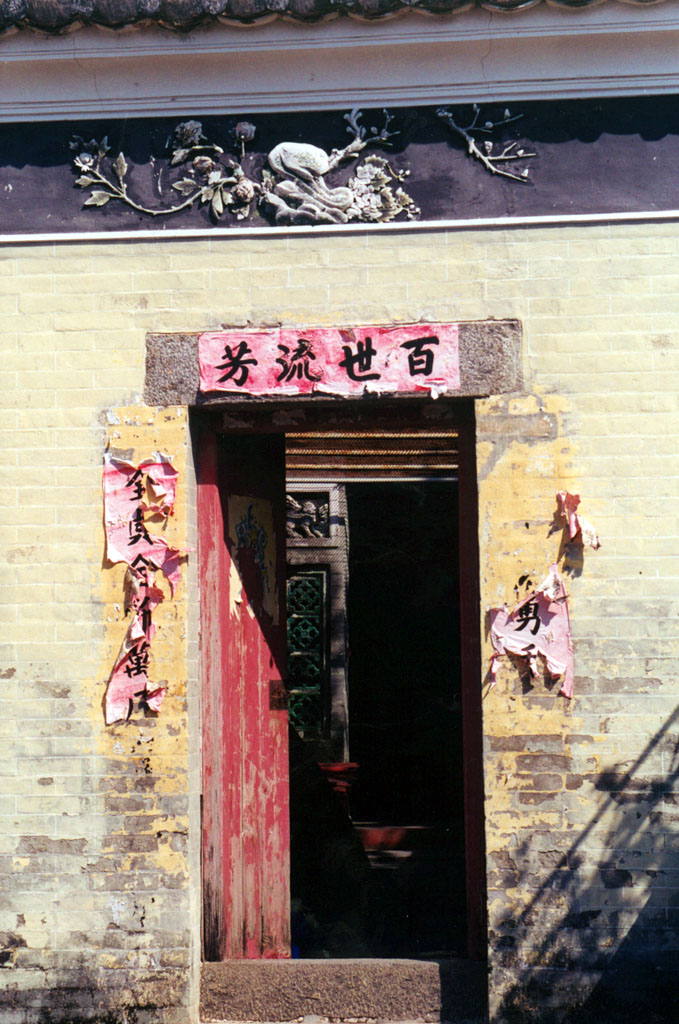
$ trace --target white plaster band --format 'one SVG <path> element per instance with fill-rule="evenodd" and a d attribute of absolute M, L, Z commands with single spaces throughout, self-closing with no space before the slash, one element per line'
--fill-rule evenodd
<path fill-rule="evenodd" d="M 21 234 L 0 234 L 0 245 L 129 240 L 155 241 L 164 239 L 187 238 L 267 237 L 307 235 L 311 237 L 330 236 L 337 234 L 370 234 L 374 232 L 424 232 L 436 230 L 450 230 L 499 229 L 538 226 L 560 226 L 580 224 L 659 222 L 679 220 L 679 210 L 645 211 L 522 217 L 434 220 L 428 221 L 379 223 L 368 226 L 364 223 L 314 226 L 310 225 L 281 227 L 269 226 L 242 228 L 201 228 L 130 230 Z"/>

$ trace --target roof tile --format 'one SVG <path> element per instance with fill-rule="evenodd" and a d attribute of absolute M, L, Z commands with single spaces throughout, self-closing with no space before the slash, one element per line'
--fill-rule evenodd
<path fill-rule="evenodd" d="M 140 22 L 155 22 L 171 30 L 185 31 L 217 19 L 247 24 L 278 14 L 300 21 L 318 21 L 340 13 L 348 13 L 368 19 L 377 19 L 411 7 L 435 14 L 447 14 L 467 9 L 475 4 L 488 9 L 510 12 L 533 6 L 545 0 L 0 0 L 0 32 L 13 28 L 30 28 L 55 33 L 74 27 L 91 24 L 117 28 Z M 552 6 L 578 8 L 593 5 L 601 0 L 549 0 Z M 631 0 L 641 7 L 659 0 Z"/>

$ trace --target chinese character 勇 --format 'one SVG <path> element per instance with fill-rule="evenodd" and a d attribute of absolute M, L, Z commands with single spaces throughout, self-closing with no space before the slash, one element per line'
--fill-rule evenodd
<path fill-rule="evenodd" d="M 517 632 L 522 631 L 532 623 L 531 633 L 534 637 L 538 633 L 541 625 L 541 621 L 539 615 L 539 607 L 538 602 L 527 602 L 518 609 L 517 616 L 517 620 L 520 624 L 515 631 Z"/>

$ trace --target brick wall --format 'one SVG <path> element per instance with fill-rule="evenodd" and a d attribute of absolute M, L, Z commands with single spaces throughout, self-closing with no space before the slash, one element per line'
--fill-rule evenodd
<path fill-rule="evenodd" d="M 675 723 L 677 527 L 676 503 L 677 231 L 672 223 L 498 231 L 432 231 L 357 235 L 11 246 L 0 251 L 2 517 L 0 759 L 0 918 L 3 1024 L 100 1018 L 176 1023 L 195 1019 L 199 949 L 199 711 L 197 697 L 195 568 L 190 557 L 177 596 L 159 608 L 151 677 L 169 682 L 169 696 L 159 717 L 105 728 L 101 705 L 105 682 L 124 632 L 121 570 L 103 565 L 101 458 L 107 442 L 140 458 L 160 448 L 172 455 L 181 474 L 177 512 L 167 528 L 178 545 L 192 542 L 194 496 L 186 410 L 141 406 L 146 332 L 191 331 L 249 322 L 332 323 L 519 318 L 524 326 L 524 393 L 477 402 L 482 609 L 513 599 L 519 576 L 539 580 L 555 557 L 567 572 L 576 660 L 575 698 L 568 704 L 540 680 L 526 688 L 516 666 L 507 663 L 484 701 L 492 1007 L 498 1021 L 578 1000 L 594 1005 L 603 985 L 600 974 L 676 955 Z M 603 539 L 600 552 L 563 546 L 561 530 L 550 533 L 557 489 L 578 490 Z M 669 974 L 653 969 L 662 991 Z"/>
<path fill-rule="evenodd" d="M 675 524 L 671 509 L 677 489 L 676 421 L 677 311 L 673 224 L 642 228 L 564 229 L 526 238 L 509 247 L 517 273 L 526 265 L 529 281 L 488 282 L 494 294 L 521 297 L 527 335 L 528 397 L 479 403 L 479 458 L 483 604 L 514 601 L 514 587 L 525 573 L 535 581 L 558 555 L 570 595 L 575 657 L 575 697 L 569 704 L 539 681 L 530 687 L 515 666 L 504 669 L 496 689 L 485 698 L 488 872 L 493 1006 L 501 1020 L 551 1019 L 549 1007 L 581 1003 L 594 1020 L 608 1020 L 619 995 L 627 1005 L 637 999 L 651 1019 L 673 1020 L 678 1012 L 676 879 L 677 698 L 672 684 L 677 654 Z M 561 528 L 552 533 L 555 484 L 583 494 L 582 512 L 593 519 L 603 541 L 599 551 L 565 543 Z"/>

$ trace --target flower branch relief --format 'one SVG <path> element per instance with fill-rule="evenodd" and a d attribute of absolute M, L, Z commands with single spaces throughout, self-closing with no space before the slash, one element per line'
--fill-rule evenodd
<path fill-rule="evenodd" d="M 173 133 L 168 139 L 166 145 L 167 149 L 174 144 L 170 165 L 174 166 L 185 162 L 191 157 L 203 156 L 208 153 L 213 153 L 219 156 L 225 152 L 222 148 L 209 142 L 208 138 L 204 135 L 201 122 L 192 120 L 178 124 Z"/>
<path fill-rule="evenodd" d="M 200 122 L 192 120 L 178 124 L 168 142 L 168 148 L 172 146 L 170 167 L 185 165 L 188 176 L 172 184 L 172 188 L 185 197 L 184 201 L 168 207 L 151 207 L 135 201 L 129 194 L 126 178 L 129 167 L 122 151 L 111 162 L 107 173 L 102 164 L 110 149 L 106 136 L 100 143 L 94 139 L 87 142 L 77 135 L 73 137 L 69 147 L 78 154 L 74 157 L 74 166 L 83 173 L 75 182 L 82 189 L 93 189 L 85 201 L 84 206 L 103 206 L 112 200 L 117 200 L 137 211 L 152 216 L 166 216 L 178 213 L 190 207 L 198 201 L 202 205 L 209 204 L 213 219 L 219 219 L 227 208 L 232 209 L 238 219 L 249 216 L 251 204 L 258 192 L 254 182 L 248 180 L 240 164 L 228 157 L 223 164 L 224 149 L 206 139 Z M 242 140 L 254 138 L 254 126 L 242 122 L 240 126 Z"/>
<path fill-rule="evenodd" d="M 126 180 L 128 165 L 122 151 L 111 163 L 112 175 L 107 175 L 102 168 L 102 161 L 110 150 L 106 136 L 100 142 L 92 138 L 88 143 L 76 134 L 70 144 L 70 148 L 78 153 L 74 158 L 74 167 L 83 172 L 76 180 L 76 185 L 83 189 L 92 189 L 83 205 L 101 207 L 113 200 L 118 200 L 139 212 L 154 216 L 178 212 L 192 204 L 193 198 L 172 208 L 151 208 L 138 203 L 129 195 Z"/>
<path fill-rule="evenodd" d="M 525 167 L 517 173 L 500 166 L 515 161 L 526 161 L 537 156 L 535 152 L 527 152 L 515 141 L 508 143 L 499 151 L 495 151 L 493 140 L 487 137 L 479 141 L 475 138 L 476 134 L 490 136 L 493 132 L 521 119 L 522 115 L 511 115 L 509 109 L 505 109 L 502 118 L 496 121 L 486 120 L 483 124 L 479 123 L 481 114 L 479 104 L 473 104 L 473 117 L 470 123 L 465 126 L 458 123 L 450 109 L 442 107 L 437 109 L 436 113 L 452 131 L 465 141 L 469 155 L 480 162 L 492 175 L 499 175 L 529 185 L 529 168 Z"/>
<path fill-rule="evenodd" d="M 351 141 L 345 146 L 329 153 L 308 143 L 281 142 L 270 151 L 259 181 L 249 177 L 243 168 L 246 144 L 255 139 L 256 127 L 248 121 L 238 122 L 231 131 L 240 160 L 227 156 L 223 148 L 204 135 L 202 122 L 191 120 L 177 124 L 166 145 L 171 149 L 170 167 L 182 167 L 184 176 L 172 183 L 172 189 L 184 197 L 182 202 L 169 206 L 151 207 L 135 200 L 128 192 L 128 164 L 122 151 L 114 160 L 110 160 L 108 139 L 86 141 L 75 135 L 70 144 L 74 157 L 74 167 L 80 173 L 75 185 L 90 192 L 83 205 L 101 207 L 112 201 L 118 201 L 141 213 L 156 217 L 176 214 L 194 205 L 208 205 L 212 220 L 219 221 L 227 212 L 238 220 L 248 219 L 256 209 L 272 211 L 277 224 L 315 224 L 357 221 L 391 221 L 402 214 L 409 220 L 419 215 L 419 209 L 401 186 L 409 174 L 408 170 L 394 170 L 385 158 L 375 155 L 368 157 L 344 186 L 329 187 L 324 178 L 348 160 L 356 160 L 368 145 L 388 145 L 397 132 L 391 130 L 392 115 L 385 110 L 383 128 L 363 126 L 361 112 L 356 109 L 344 115 Z"/>
<path fill-rule="evenodd" d="M 356 108 L 343 115 L 350 142 L 329 152 L 308 142 L 281 141 L 266 155 L 266 164 L 256 175 L 252 173 L 253 162 L 245 147 L 254 140 L 258 129 L 248 121 L 238 121 L 230 130 L 232 156 L 205 134 L 201 121 L 189 120 L 177 124 L 168 138 L 169 167 L 181 175 L 170 184 L 179 200 L 169 205 L 150 205 L 129 194 L 129 165 L 123 151 L 111 158 L 108 138 L 87 140 L 75 134 L 70 142 L 77 186 L 88 193 L 83 205 L 98 208 L 115 201 L 151 218 L 175 215 L 196 205 L 207 208 L 215 224 L 225 216 L 237 221 L 248 220 L 257 212 L 280 225 L 342 224 L 352 222 L 383 222 L 417 218 L 422 213 L 404 187 L 411 170 L 395 168 L 383 155 L 362 156 L 368 146 L 389 147 L 400 133 L 392 128 L 394 117 L 385 109 L 382 127 L 364 125 L 362 112 Z M 463 124 L 449 107 L 437 108 L 436 114 L 466 145 L 467 153 L 491 174 L 530 185 L 528 162 L 538 155 L 521 147 L 519 141 L 497 142 L 497 134 L 522 118 L 506 109 L 501 117 L 482 121 L 481 108 L 475 103 L 471 120 Z M 355 171 L 339 185 L 333 175 L 344 165 L 355 160 Z"/>

